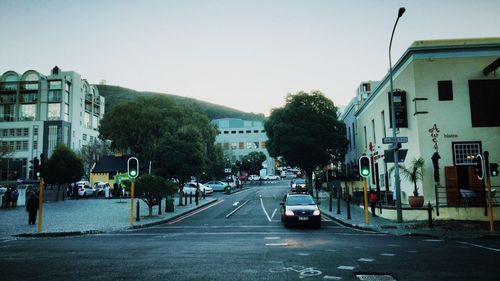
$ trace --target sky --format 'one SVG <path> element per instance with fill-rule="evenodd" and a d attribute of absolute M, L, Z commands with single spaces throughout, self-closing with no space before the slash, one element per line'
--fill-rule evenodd
<path fill-rule="evenodd" d="M 500 0 L 419 0 L 407 1 L 385 0 L 266 0 L 157 0 L 132 1 L 80 0 L 0 0 L 0 74 L 12 69 L 20 74 L 31 68 L 47 75 L 56 64 L 63 70 L 78 72 L 91 83 L 96 84 L 105 79 L 107 85 L 117 85 L 140 91 L 156 91 L 198 99 L 248 112 L 262 113 L 268 116 L 272 109 L 284 106 L 286 94 L 319 90 L 338 106 L 346 106 L 354 96 L 361 81 L 382 80 L 389 68 L 388 50 L 391 32 L 400 7 L 406 7 L 406 12 L 398 23 L 392 45 L 392 61 L 396 62 L 414 41 L 438 39 L 492 37 L 500 37 Z"/>

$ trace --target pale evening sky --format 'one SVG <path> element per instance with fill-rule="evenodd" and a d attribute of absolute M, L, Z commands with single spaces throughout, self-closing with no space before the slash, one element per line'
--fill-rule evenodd
<path fill-rule="evenodd" d="M 166 92 L 223 105 L 248 112 L 270 114 L 271 108 L 284 106 L 285 95 L 299 91 L 320 90 L 337 105 L 346 105 L 354 97 L 356 89 L 362 81 L 379 80 L 387 73 L 389 39 L 400 6 L 406 7 L 406 12 L 398 23 L 392 48 L 394 63 L 415 40 L 459 38 L 499 37 L 500 23 L 498 19 L 500 0 L 418 0 L 410 1 L 376 0 L 339 1 L 333 0 L 209 0 L 107 1 L 87 0 L 83 1 L 63 0 L 28 1 L 0 0 L 0 74 L 10 69 L 22 73 L 30 68 L 47 75 L 53 66 L 78 72 L 92 84 L 106 79 L 108 85 L 117 85 L 141 91 Z"/>

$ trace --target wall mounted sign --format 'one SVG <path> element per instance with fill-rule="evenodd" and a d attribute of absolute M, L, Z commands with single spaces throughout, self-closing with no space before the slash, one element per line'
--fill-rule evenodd
<path fill-rule="evenodd" d="M 434 144 L 433 147 L 437 153 L 438 151 L 438 145 L 437 138 L 439 134 L 440 131 L 436 124 L 434 124 L 434 126 L 430 129 L 428 130 L 431 136 L 432 140 Z"/>

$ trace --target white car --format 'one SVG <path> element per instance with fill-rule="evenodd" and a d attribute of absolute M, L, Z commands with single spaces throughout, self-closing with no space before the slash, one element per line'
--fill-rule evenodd
<path fill-rule="evenodd" d="M 82 184 L 79 182 L 78 184 L 77 182 L 78 190 L 78 195 L 83 197 L 87 197 L 95 195 L 94 194 L 94 190 L 90 185 Z"/>
<path fill-rule="evenodd" d="M 260 180 L 260 176 L 256 175 L 250 175 L 248 178 L 248 180 L 252 181 L 256 181 Z"/>
<path fill-rule="evenodd" d="M 197 184 L 196 182 L 189 182 L 184 185 L 183 190 L 186 195 L 189 195 L 191 192 L 194 196 L 196 194 Z M 201 193 L 205 192 L 205 195 L 210 195 L 213 193 L 213 189 L 200 183 L 199 184 L 199 190 Z"/>
<path fill-rule="evenodd" d="M 262 179 L 267 180 L 279 180 L 280 178 L 280 176 L 278 175 L 267 175 Z"/>

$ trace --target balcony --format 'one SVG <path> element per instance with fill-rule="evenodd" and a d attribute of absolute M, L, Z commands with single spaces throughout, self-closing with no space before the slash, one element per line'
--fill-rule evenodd
<path fill-rule="evenodd" d="M 18 87 L 18 82 L 0 82 L 0 91 L 3 92 L 16 92 Z"/>
<path fill-rule="evenodd" d="M 15 94 L 1 94 L 0 97 L 0 104 L 15 104 L 17 101 L 17 95 Z"/>
<path fill-rule="evenodd" d="M 29 81 L 25 82 L 21 82 L 20 84 L 20 87 L 21 91 L 38 91 L 39 87 L 38 81 Z"/>
<path fill-rule="evenodd" d="M 38 94 L 36 93 L 27 93 L 25 94 L 20 94 L 20 103 L 36 103 L 38 99 Z"/>

